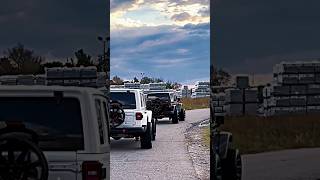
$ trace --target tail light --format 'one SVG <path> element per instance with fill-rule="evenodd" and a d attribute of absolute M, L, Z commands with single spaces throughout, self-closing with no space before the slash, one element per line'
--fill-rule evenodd
<path fill-rule="evenodd" d="M 143 114 L 141 112 L 137 112 L 136 115 L 136 120 L 142 120 L 143 118 Z"/>
<path fill-rule="evenodd" d="M 103 172 L 102 164 L 100 162 L 96 161 L 86 161 L 82 163 L 82 174 L 83 180 L 101 180 L 106 177 L 103 176 L 105 176 L 105 172 Z"/>

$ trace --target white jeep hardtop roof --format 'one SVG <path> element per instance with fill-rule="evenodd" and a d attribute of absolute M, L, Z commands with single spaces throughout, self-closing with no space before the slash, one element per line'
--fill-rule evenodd
<path fill-rule="evenodd" d="M 126 88 L 128 89 L 120 88 L 112 88 L 111 87 L 110 92 L 128 92 L 126 91 L 135 92 L 144 92 L 142 90 L 138 89 L 132 89 Z"/>

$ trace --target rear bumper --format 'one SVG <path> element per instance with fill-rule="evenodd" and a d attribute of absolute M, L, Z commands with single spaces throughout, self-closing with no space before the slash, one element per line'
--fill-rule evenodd
<path fill-rule="evenodd" d="M 112 128 L 111 131 L 111 136 L 124 136 L 128 135 L 137 136 L 144 134 L 146 131 L 146 126 L 142 126 L 144 127 L 140 127 L 124 128 Z"/>

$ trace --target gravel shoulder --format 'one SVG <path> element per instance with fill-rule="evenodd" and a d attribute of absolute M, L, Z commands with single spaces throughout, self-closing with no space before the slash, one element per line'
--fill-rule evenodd
<path fill-rule="evenodd" d="M 140 149 L 140 142 L 132 139 L 111 140 L 111 161 L 110 165 L 111 169 L 111 180 L 118 180 L 137 179 L 142 180 L 146 179 L 159 180 L 157 179 L 166 180 L 195 180 L 199 179 L 196 172 L 192 159 L 188 151 L 188 147 L 186 141 L 185 133 L 192 123 L 209 117 L 209 109 L 204 109 L 202 110 L 194 110 L 186 112 L 186 121 L 173 124 L 166 119 L 160 120 L 157 126 L 157 134 L 156 141 L 153 142 L 153 148 L 148 150 Z"/>
<path fill-rule="evenodd" d="M 204 144 L 203 139 L 203 132 L 205 127 L 204 126 L 200 127 L 199 125 L 204 122 L 204 123 L 209 121 L 207 120 L 203 121 L 203 120 L 196 123 L 193 123 L 190 128 L 188 128 L 185 134 L 187 142 L 188 150 L 189 154 L 191 158 L 196 172 L 199 179 L 204 180 L 209 180 L 210 178 L 210 148 Z"/>

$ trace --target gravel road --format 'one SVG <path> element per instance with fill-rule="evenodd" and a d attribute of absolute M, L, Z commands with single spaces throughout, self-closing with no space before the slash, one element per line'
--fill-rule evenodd
<path fill-rule="evenodd" d="M 320 148 L 313 148 L 311 149 L 304 149 L 288 150 L 273 152 L 262 153 L 249 155 L 243 155 L 243 179 L 246 180 L 320 180 Z"/>
<path fill-rule="evenodd" d="M 157 126 L 157 134 L 156 141 L 153 142 L 153 148 L 148 150 L 140 149 L 140 142 L 131 139 L 111 140 L 111 180 L 132 180 L 136 179 L 143 180 L 147 179 L 162 180 L 193 180 L 198 179 L 197 175 L 188 152 L 184 133 L 188 127 L 190 127 L 192 123 L 209 118 L 209 109 L 203 109 L 201 110 L 197 110 L 187 111 L 186 117 L 186 121 L 175 124 L 171 124 L 171 122 L 166 119 L 160 120 Z"/>

